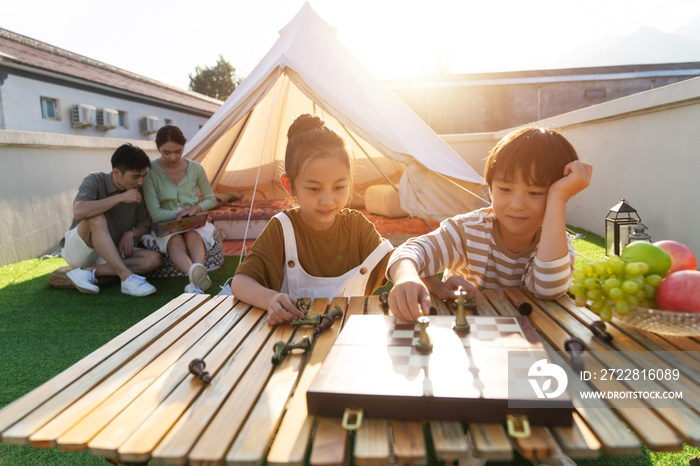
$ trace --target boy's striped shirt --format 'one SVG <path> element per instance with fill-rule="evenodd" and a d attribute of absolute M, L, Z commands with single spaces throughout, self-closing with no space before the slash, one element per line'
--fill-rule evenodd
<path fill-rule="evenodd" d="M 432 276 L 444 271 L 443 280 L 454 275 L 460 275 L 479 290 L 486 289 L 523 288 L 544 299 L 554 299 L 563 295 L 569 287 L 575 256 L 571 240 L 567 235 L 569 254 L 559 259 L 546 263 L 536 258 L 541 229 L 537 233 L 532 246 L 523 252 L 516 254 L 510 252 L 503 245 L 494 222 L 496 221 L 492 208 L 489 207 L 444 220 L 438 229 L 428 234 L 410 240 L 396 249 L 389 262 L 387 270 L 399 259 L 411 259 L 416 263 L 419 275 L 423 277 Z"/>

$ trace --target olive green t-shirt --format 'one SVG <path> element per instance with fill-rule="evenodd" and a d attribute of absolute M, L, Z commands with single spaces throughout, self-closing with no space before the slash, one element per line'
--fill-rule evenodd
<path fill-rule="evenodd" d="M 302 267 L 309 275 L 317 277 L 337 277 L 360 265 L 382 241 L 382 237 L 376 230 L 373 224 L 364 217 L 361 212 L 351 209 L 343 209 L 337 216 L 334 225 L 326 231 L 316 231 L 305 225 L 296 208 L 283 211 L 291 220 L 296 238 L 298 259 Z M 273 217 L 253 245 L 249 254 L 234 273 L 248 275 L 267 289 L 280 290 L 282 284 L 285 260 L 283 231 L 281 223 Z M 379 263 L 370 274 L 364 296 L 369 296 L 379 287 L 386 283 L 385 272 L 391 251 Z"/>

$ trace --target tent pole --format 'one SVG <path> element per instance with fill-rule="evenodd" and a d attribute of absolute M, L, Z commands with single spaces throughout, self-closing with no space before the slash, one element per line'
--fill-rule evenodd
<path fill-rule="evenodd" d="M 258 184 L 260 171 L 264 154 L 269 130 L 269 126 L 272 116 L 276 99 L 279 78 L 281 71 L 281 67 L 278 66 L 278 71 L 275 83 L 274 92 L 269 115 L 262 149 L 257 173 L 252 197 L 246 226 L 244 233 L 244 237 L 240 255 L 239 258 L 239 265 L 241 264 L 244 250 L 245 251 L 246 246 L 245 245 L 247 239 L 247 235 L 252 214 L 254 202 Z"/>
<path fill-rule="evenodd" d="M 355 138 L 352 134 L 345 126 L 342 122 L 338 121 L 342 125 L 346 132 L 365 155 L 384 177 L 396 191 L 397 193 L 399 192 L 398 188 L 382 170 L 369 154 L 367 152 L 364 148 Z M 420 218 L 423 223 L 428 227 L 429 231 L 432 231 L 433 229 L 427 222 L 427 221 L 422 218 Z"/>
<path fill-rule="evenodd" d="M 449 182 L 461 189 L 476 197 L 484 202 L 489 206 L 491 205 L 491 202 L 477 195 L 468 189 L 451 180 L 444 175 L 438 172 L 434 172 Z"/>

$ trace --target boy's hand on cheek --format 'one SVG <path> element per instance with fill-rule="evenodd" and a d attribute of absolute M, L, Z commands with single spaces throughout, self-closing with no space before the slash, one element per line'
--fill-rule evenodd
<path fill-rule="evenodd" d="M 305 317 L 303 313 L 298 309 L 296 307 L 296 301 L 289 294 L 279 293 L 272 298 L 268 309 L 267 322 L 271 325 L 276 325 L 291 322 L 292 320 Z"/>
<path fill-rule="evenodd" d="M 389 307 L 394 315 L 398 320 L 411 322 L 417 320 L 420 316 L 429 314 L 430 304 L 430 298 L 428 290 L 421 280 L 416 277 L 411 277 L 396 283 L 390 292 L 389 297 Z"/>
<path fill-rule="evenodd" d="M 548 194 L 548 198 L 558 198 L 566 202 L 574 195 L 586 188 L 590 183 L 593 168 L 592 165 L 579 161 L 575 161 L 566 165 L 563 173 L 564 177 L 555 182 L 549 187 Z"/>

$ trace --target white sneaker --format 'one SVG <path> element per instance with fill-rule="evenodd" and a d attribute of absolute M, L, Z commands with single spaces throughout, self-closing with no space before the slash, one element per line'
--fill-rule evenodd
<path fill-rule="evenodd" d="M 190 283 L 201 290 L 206 290 L 212 285 L 210 278 L 208 277 L 207 270 L 203 265 L 198 263 L 194 263 L 190 268 L 188 274 L 189 279 Z"/>
<path fill-rule="evenodd" d="M 136 274 L 132 274 L 125 280 L 121 282 L 121 293 L 134 296 L 147 296 L 156 292 L 156 288 L 147 282 L 145 278 Z"/>
<path fill-rule="evenodd" d="M 225 283 L 223 286 L 220 286 L 221 290 L 217 295 L 218 296 L 233 296 L 229 282 L 233 279 L 232 278 L 231 276 Z"/>
<path fill-rule="evenodd" d="M 78 268 L 68 271 L 66 275 L 75 286 L 81 293 L 91 294 L 95 294 L 99 293 L 99 288 L 96 284 L 97 282 L 92 272 Z"/>
<path fill-rule="evenodd" d="M 196 287 L 196 286 L 192 284 L 187 284 L 184 290 L 185 293 L 202 294 L 204 294 L 204 292 L 200 289 Z"/>

